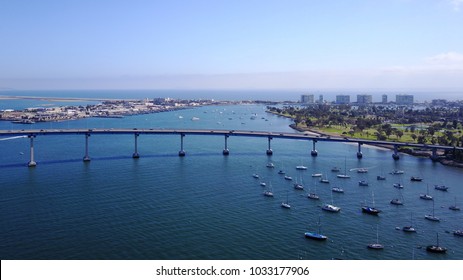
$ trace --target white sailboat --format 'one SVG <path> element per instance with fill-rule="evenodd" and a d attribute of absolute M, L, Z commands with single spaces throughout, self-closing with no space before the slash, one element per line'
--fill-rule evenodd
<path fill-rule="evenodd" d="M 294 189 L 298 190 L 302 190 L 304 189 L 302 181 L 302 176 L 301 179 L 301 183 L 298 183 L 296 179 L 296 183 L 294 183 Z"/>
<path fill-rule="evenodd" d="M 454 211 L 458 211 L 461 209 L 459 208 L 461 207 L 457 206 L 456 202 L 456 198 L 455 196 L 455 201 L 454 205 L 449 206 L 449 209 Z"/>
<path fill-rule="evenodd" d="M 376 238 L 376 243 L 371 243 L 366 246 L 370 249 L 376 249 L 376 250 L 380 249 L 384 249 L 384 246 L 383 245 L 379 243 L 379 238 L 378 227 L 377 225 Z"/>
<path fill-rule="evenodd" d="M 288 209 L 292 208 L 291 207 L 288 201 L 288 191 L 287 189 L 286 198 L 286 202 L 282 202 L 281 205 L 281 207 Z"/>
<path fill-rule="evenodd" d="M 331 194 L 331 204 L 329 204 L 327 203 L 322 206 L 322 210 L 330 212 L 338 212 L 342 209 L 341 208 L 333 205 L 333 200 L 332 191 Z"/>
<path fill-rule="evenodd" d="M 429 196 L 429 187 L 427 184 L 427 193 L 425 194 L 420 194 L 420 198 L 426 200 L 433 200 L 433 198 L 430 194 Z"/>
<path fill-rule="evenodd" d="M 416 230 L 413 226 L 412 223 L 413 217 L 413 213 L 411 213 L 411 221 L 409 226 L 405 226 L 401 229 L 405 232 L 414 232 L 412 233 L 416 232 Z"/>
<path fill-rule="evenodd" d="M 311 192 L 310 189 L 307 197 L 309 198 L 307 199 L 319 200 L 319 196 L 316 193 L 317 189 L 317 185 L 315 183 L 315 192 Z"/>
<path fill-rule="evenodd" d="M 337 176 L 338 178 L 342 178 L 345 179 L 350 178 L 350 175 L 347 175 L 346 162 L 346 158 L 345 161 L 344 174 L 338 174 Z"/>
<path fill-rule="evenodd" d="M 425 219 L 432 221 L 434 221 L 439 222 L 440 220 L 440 218 L 436 217 L 434 211 L 434 201 L 433 199 L 433 204 L 432 215 L 425 215 Z"/>
<path fill-rule="evenodd" d="M 303 165 L 302 160 L 301 158 L 301 164 L 296 166 L 296 169 L 299 170 L 307 170 L 307 167 Z"/>

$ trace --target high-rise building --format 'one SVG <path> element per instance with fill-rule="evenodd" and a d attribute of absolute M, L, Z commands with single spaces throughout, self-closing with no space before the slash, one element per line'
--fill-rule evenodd
<path fill-rule="evenodd" d="M 349 104 L 350 102 L 350 96 L 348 95 L 337 95 L 336 98 L 336 103 L 339 104 Z"/>
<path fill-rule="evenodd" d="M 322 94 L 319 95 L 318 103 L 323 104 L 324 100 L 324 98 Z"/>
<path fill-rule="evenodd" d="M 357 94 L 357 103 L 360 104 L 367 104 L 372 103 L 372 95 L 363 94 L 359 94 L 358 96 Z"/>
<path fill-rule="evenodd" d="M 387 104 L 388 100 L 388 98 L 386 94 L 383 94 L 382 97 L 382 102 L 383 104 Z"/>
<path fill-rule="evenodd" d="M 301 95 L 301 103 L 304 104 L 314 103 L 314 95 L 312 94 L 310 95 Z"/>
<path fill-rule="evenodd" d="M 412 95 L 400 94 L 402 95 L 396 95 L 396 103 L 399 104 L 406 105 L 410 105 L 414 103 L 414 96 Z"/>

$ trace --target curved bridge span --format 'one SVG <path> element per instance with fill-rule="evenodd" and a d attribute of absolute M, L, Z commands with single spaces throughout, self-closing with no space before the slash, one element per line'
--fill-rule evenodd
<path fill-rule="evenodd" d="M 181 144 L 179 156 L 187 155 L 183 148 L 183 143 L 185 135 L 199 135 L 220 136 L 224 137 L 224 147 L 223 154 L 228 156 L 229 152 L 227 140 L 230 137 L 254 137 L 267 138 L 268 144 L 267 155 L 271 156 L 273 152 L 271 148 L 271 141 L 274 139 L 283 139 L 304 140 L 311 141 L 313 145 L 311 152 L 311 156 L 317 156 L 316 142 L 331 142 L 354 143 L 358 144 L 357 158 L 362 158 L 361 145 L 376 145 L 393 147 L 394 151 L 392 156 L 395 160 L 399 160 L 398 148 L 402 146 L 413 147 L 431 150 L 432 154 L 431 158 L 437 158 L 437 150 L 463 150 L 463 148 L 459 147 L 396 142 L 392 141 L 378 141 L 353 138 L 297 133 L 234 130 L 206 129 L 179 129 L 145 128 L 141 129 L 135 128 L 131 129 L 127 128 L 114 128 L 112 129 L 41 129 L 19 130 L 0 130 L 0 137 L 26 137 L 30 138 L 30 157 L 29 166 L 35 166 L 33 141 L 36 136 L 56 136 L 74 134 L 85 136 L 85 152 L 84 161 L 89 161 L 90 159 L 88 152 L 88 139 L 92 134 L 99 135 L 129 134 L 134 135 L 135 142 L 135 150 L 133 154 L 134 159 L 139 157 L 137 149 L 137 140 L 140 135 L 179 135 L 181 139 Z"/>

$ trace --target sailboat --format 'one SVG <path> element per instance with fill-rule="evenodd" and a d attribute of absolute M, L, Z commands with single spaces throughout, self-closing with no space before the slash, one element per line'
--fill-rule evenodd
<path fill-rule="evenodd" d="M 372 191 L 373 207 L 367 206 L 363 206 L 362 208 L 362 212 L 367 214 L 376 215 L 377 215 L 382 211 L 374 207 L 375 204 L 374 199 L 374 194 Z"/>
<path fill-rule="evenodd" d="M 437 237 L 437 244 L 435 245 L 430 245 L 426 247 L 426 249 L 428 252 L 437 253 L 446 253 L 447 249 L 448 248 L 442 247 L 439 244 L 439 240 L 438 233 L 436 233 Z"/>
<path fill-rule="evenodd" d="M 402 202 L 403 196 L 401 192 L 400 195 L 401 198 L 395 198 L 390 201 L 391 204 L 396 205 L 403 205 L 403 200 Z"/>
<path fill-rule="evenodd" d="M 327 236 L 325 235 L 320 234 L 320 230 L 321 226 L 320 222 L 320 218 L 319 216 L 318 227 L 318 233 L 312 232 L 305 232 L 305 237 L 308 238 L 322 241 L 327 239 Z"/>
<path fill-rule="evenodd" d="M 310 199 L 317 200 L 319 200 L 319 197 L 316 193 L 316 186 L 318 185 L 315 185 L 315 192 L 311 193 L 313 192 L 310 192 L 310 189 L 307 197 Z"/>
<path fill-rule="evenodd" d="M 379 243 L 379 238 L 378 227 L 377 225 L 376 242 L 377 243 L 371 243 L 366 246 L 370 249 L 376 249 L 376 250 L 380 249 L 384 249 L 384 246 L 383 245 Z"/>
<path fill-rule="evenodd" d="M 327 203 L 322 206 L 322 210 L 330 212 L 338 212 L 342 209 L 341 208 L 333 205 L 333 197 L 331 192 L 331 204 L 329 204 Z"/>
<path fill-rule="evenodd" d="M 390 203 L 390 204 L 397 205 L 403 205 L 403 200 L 402 202 L 399 198 L 395 198 L 391 200 Z"/>
<path fill-rule="evenodd" d="M 432 215 L 425 215 L 425 217 L 426 219 L 431 221 L 435 221 L 439 222 L 440 220 L 440 218 L 436 217 L 434 213 L 434 199 L 433 201 L 433 208 Z"/>
<path fill-rule="evenodd" d="M 429 196 L 429 187 L 427 184 L 427 193 L 425 194 L 420 194 L 420 198 L 426 200 L 433 200 L 433 198 L 430 194 Z"/>
<path fill-rule="evenodd" d="M 273 197 L 274 195 L 272 191 L 271 190 L 271 186 L 270 184 L 270 189 L 264 191 L 263 194 L 264 196 L 269 197 Z"/>
<path fill-rule="evenodd" d="M 288 191 L 287 189 L 286 202 L 282 202 L 281 205 L 281 207 L 288 209 L 292 208 L 291 207 L 289 203 L 288 202 Z"/>
<path fill-rule="evenodd" d="M 299 170 L 307 170 L 307 167 L 303 165 L 302 161 L 301 159 L 301 164 L 296 166 L 296 169 Z"/>
<path fill-rule="evenodd" d="M 401 229 L 405 232 L 416 232 L 415 228 L 412 225 L 413 213 L 411 213 L 411 221 L 409 226 L 405 226 Z"/>
<path fill-rule="evenodd" d="M 456 198 L 455 196 L 455 201 L 454 205 L 449 206 L 449 209 L 455 211 L 459 211 L 460 209 L 460 207 L 456 205 Z"/>
<path fill-rule="evenodd" d="M 325 177 L 320 179 L 321 184 L 322 183 L 329 184 L 329 181 L 326 174 Z"/>
<path fill-rule="evenodd" d="M 363 180 L 362 180 L 358 182 L 359 186 L 368 186 L 369 185 L 367 181 Z"/>
<path fill-rule="evenodd" d="M 450 188 L 444 185 L 434 185 L 434 188 L 437 190 L 444 191 L 448 191 L 448 188 Z"/>
<path fill-rule="evenodd" d="M 301 183 L 298 183 L 297 180 L 295 184 L 294 182 L 294 189 L 299 190 L 303 190 L 304 188 L 302 182 L 302 176 L 301 178 Z"/>
<path fill-rule="evenodd" d="M 383 174 L 382 169 L 381 170 L 381 175 L 377 175 L 377 180 L 386 180 L 386 178 Z"/>
<path fill-rule="evenodd" d="M 344 193 L 344 189 L 339 187 L 333 187 L 332 190 L 332 192 L 340 193 Z"/>
<path fill-rule="evenodd" d="M 351 177 L 345 173 L 347 173 L 346 164 L 346 158 L 345 161 L 344 174 L 338 174 L 337 177 L 340 178 L 344 178 L 342 179 L 349 178 Z"/>

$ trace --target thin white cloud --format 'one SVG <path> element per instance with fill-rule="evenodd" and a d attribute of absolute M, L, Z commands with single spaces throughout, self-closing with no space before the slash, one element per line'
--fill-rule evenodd
<path fill-rule="evenodd" d="M 463 0 L 450 0 L 450 4 L 451 4 L 455 12 L 456 10 L 457 12 L 460 11 L 460 7 L 463 5 Z"/>
<path fill-rule="evenodd" d="M 460 63 L 463 67 L 463 54 L 456 52 L 444 52 L 446 53 L 442 53 L 429 57 L 428 56 L 425 60 L 428 64 L 441 65 L 460 65 Z"/>

